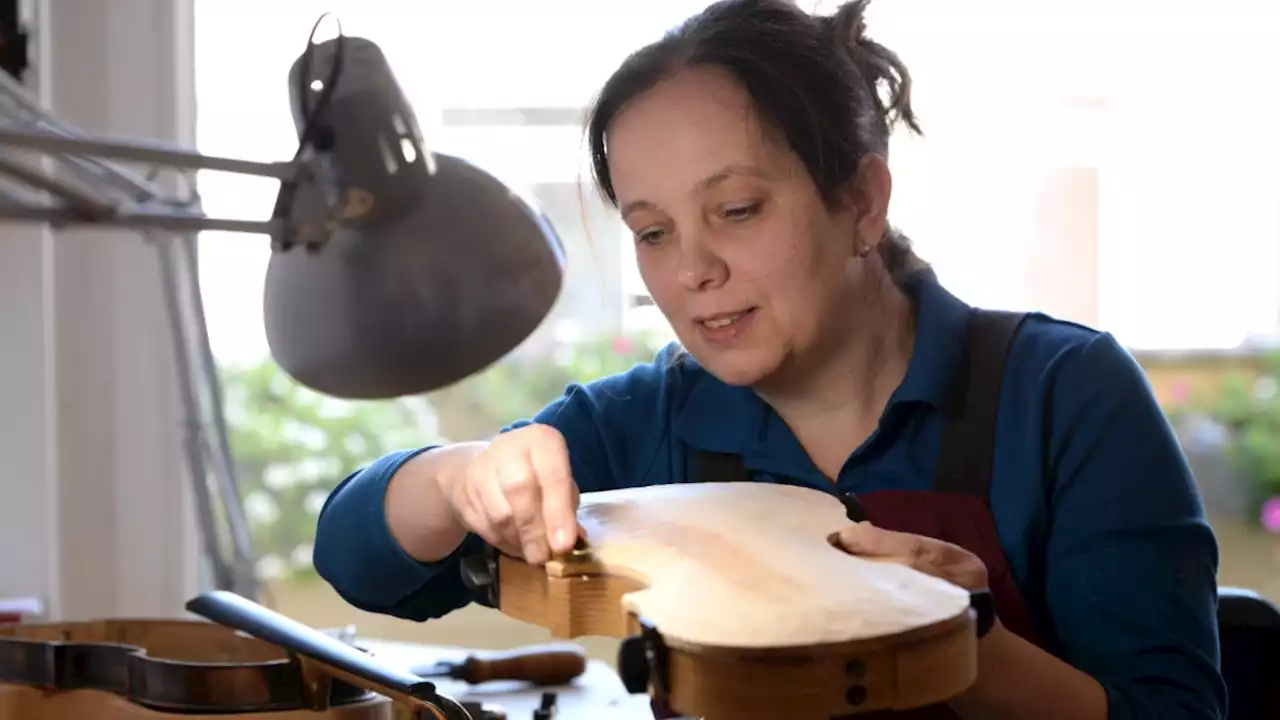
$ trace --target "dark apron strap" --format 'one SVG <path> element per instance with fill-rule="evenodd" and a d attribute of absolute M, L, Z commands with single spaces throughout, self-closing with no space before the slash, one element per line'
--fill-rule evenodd
<path fill-rule="evenodd" d="M 695 476 L 689 480 L 693 482 L 731 482 L 750 481 L 750 476 L 746 469 L 741 455 L 736 454 L 697 450 L 695 458 Z"/>
<path fill-rule="evenodd" d="M 933 490 L 973 495 L 986 501 L 988 497 L 995 448 L 996 420 L 1007 355 L 1025 317 L 1023 313 L 987 310 L 973 310 L 968 323 L 964 366 L 945 409 L 946 423 L 934 476 Z"/>
<path fill-rule="evenodd" d="M 695 457 L 695 477 L 691 478 L 691 482 L 744 482 L 752 480 L 750 474 L 745 467 L 742 456 L 735 454 L 706 451 L 698 451 Z M 866 512 L 853 494 L 840 496 L 845 506 L 848 519 L 854 522 L 860 522 L 867 519 Z"/>
<path fill-rule="evenodd" d="M 1025 315 L 1001 311 L 973 310 L 967 327 L 964 366 L 946 410 L 947 421 L 934 478 L 934 490 L 971 494 L 987 499 L 995 440 L 995 422 L 1007 353 Z M 740 455 L 707 451 L 696 451 L 693 482 L 747 482 L 750 478 Z"/>

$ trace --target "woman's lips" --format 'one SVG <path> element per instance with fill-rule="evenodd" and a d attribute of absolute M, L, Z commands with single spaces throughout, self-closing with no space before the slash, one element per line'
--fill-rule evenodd
<path fill-rule="evenodd" d="M 701 338 L 706 342 L 713 345 L 730 343 L 740 338 L 750 329 L 756 314 L 757 308 L 752 307 L 743 310 L 730 313 L 722 313 L 695 320 L 695 325 Z"/>

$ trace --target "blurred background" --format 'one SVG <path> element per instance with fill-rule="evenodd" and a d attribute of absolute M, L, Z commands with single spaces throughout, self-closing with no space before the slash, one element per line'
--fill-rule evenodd
<path fill-rule="evenodd" d="M 1111 332 L 1137 356 L 1185 445 L 1221 544 L 1221 580 L 1280 600 L 1280 156 L 1279 9 L 1262 2 L 1045 2 L 878 0 L 868 18 L 868 34 L 899 53 L 912 71 L 924 138 L 895 138 L 891 152 L 895 191 L 891 215 L 953 292 L 974 305 L 1038 310 Z M 261 316 L 262 284 L 270 249 L 263 238 L 205 232 L 200 239 L 200 290 L 225 391 L 224 406 L 260 578 L 275 609 L 315 626 L 357 625 L 362 635 L 498 648 L 547 636 L 479 607 L 422 625 L 355 612 L 316 577 L 309 558 L 317 511 L 334 484 L 373 458 L 397 448 L 489 437 L 510 420 L 531 415 L 565 388 L 646 360 L 671 334 L 644 298 L 625 229 L 589 187 L 580 122 L 595 90 L 628 53 L 707 4 L 698 0 L 469 0 L 462 2 L 391 0 L 184 0 L 175 3 L 95 0 L 51 11 L 67 25 L 102 23 L 110 32 L 77 31 L 45 48 L 61 109 L 88 126 L 189 139 L 201 152 L 260 160 L 287 159 L 296 143 L 285 78 L 320 13 L 334 11 L 348 34 L 369 37 L 383 48 L 416 111 L 429 147 L 476 162 L 538 200 L 569 249 L 569 276 L 553 316 L 521 348 L 482 374 L 439 392 L 387 402 L 341 402 L 292 383 L 268 357 Z M 146 251 L 119 248 L 71 257 L 56 248 L 20 249 L 6 237 L 0 244 L 0 276 L 8 285 L 0 329 L 33 342 L 6 342 L 0 363 L 19 367 L 0 409 L 13 478 L 61 478 L 53 491 L 10 479 L 0 501 L 0 539 L 45 544 L 3 564 L 0 596 L 40 595 L 66 615 L 127 608 L 170 612 L 171 601 L 199 581 L 188 567 L 195 542 L 182 514 L 190 498 L 164 484 L 182 471 L 176 454 L 139 467 L 147 443 L 182 442 L 158 408 L 172 398 L 124 399 L 169 367 L 150 356 L 168 346 L 146 339 L 161 319 L 145 306 Z M 210 215 L 267 217 L 277 184 L 205 172 L 199 189 Z M 106 289 L 84 280 L 105 261 L 114 280 Z M 139 591 L 129 575 L 146 574 L 169 590 Z M 63 279 L 55 292 L 41 278 L 50 266 Z M 599 657 L 612 658 L 612 643 L 588 643 Z M 185 63 L 192 63 L 191 83 L 173 84 Z M 111 63 L 121 53 L 133 58 L 133 71 Z M 102 99 L 106 86 L 132 99 Z M 838 3 L 801 1 L 826 12 Z M 93 529 L 112 538 L 104 550 Z M 149 69 L 167 57 L 170 70 Z"/>

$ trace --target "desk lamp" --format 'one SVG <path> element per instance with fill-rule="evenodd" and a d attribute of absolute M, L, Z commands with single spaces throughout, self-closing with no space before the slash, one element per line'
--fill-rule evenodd
<path fill-rule="evenodd" d="M 264 291 L 264 320 L 270 351 L 282 369 L 306 387 L 348 400 L 390 398 L 432 391 L 477 373 L 522 343 L 548 315 L 562 285 L 564 250 L 548 220 L 535 206 L 488 173 L 462 159 L 428 149 L 414 114 L 379 47 L 369 40 L 342 35 L 315 43 L 316 22 L 305 50 L 289 71 L 289 88 L 298 144 L 291 160 L 258 162 L 212 156 L 151 142 L 94 138 L 51 117 L 14 78 L 0 72 L 0 179 L 0 219 L 45 223 L 57 227 L 84 225 L 134 229 L 152 238 L 161 256 L 186 411 L 205 434 L 188 452 L 207 552 L 213 560 L 215 586 L 254 598 L 253 562 L 221 412 L 221 394 L 203 320 L 195 268 L 194 232 L 214 230 L 267 235 L 272 247 Z M 194 198 L 173 198 L 154 183 L 106 159 L 194 172 L 203 169 L 279 179 L 280 189 L 269 220 L 208 218 Z M 219 557 L 216 516 L 224 518 L 234 558 Z M 177 273 L 188 273 L 191 297 L 181 298 Z M 221 497 L 224 513 L 211 510 L 210 485 Z M 47 164 L 29 160 L 32 151 L 47 156 Z"/>

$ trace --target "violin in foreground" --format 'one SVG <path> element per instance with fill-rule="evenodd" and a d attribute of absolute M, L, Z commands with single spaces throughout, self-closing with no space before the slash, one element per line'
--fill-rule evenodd
<path fill-rule="evenodd" d="M 41 623 L 0 627 L 0 720 L 61 720 L 65 718 L 91 718 L 95 720 L 170 720 L 180 717 L 215 714 L 223 720 L 473 720 L 461 704 L 438 693 L 434 684 L 408 671 L 387 666 L 360 649 L 232 593 L 214 590 L 189 601 L 186 609 L 213 622 L 170 620 L 107 620 L 72 623 Z"/>
<path fill-rule="evenodd" d="M 582 494 L 578 517 L 588 539 L 569 555 L 536 567 L 492 550 L 463 562 L 464 580 L 505 615 L 549 629 L 556 637 L 607 636 L 625 639 L 618 667 L 631 692 L 649 692 L 658 708 L 681 715 L 716 720 L 775 717 L 793 720 L 827 720 L 880 710 L 905 710 L 947 701 L 967 689 L 977 677 L 977 640 L 995 621 L 990 592 L 971 592 L 899 564 L 854 557 L 833 546 L 831 537 L 850 523 L 842 501 L 814 489 L 765 483 L 701 483 L 648 487 Z"/>

